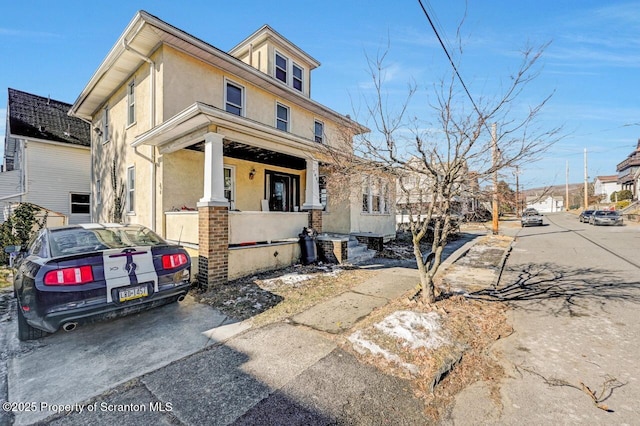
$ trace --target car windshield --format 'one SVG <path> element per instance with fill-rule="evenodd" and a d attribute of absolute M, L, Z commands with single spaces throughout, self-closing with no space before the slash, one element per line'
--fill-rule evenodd
<path fill-rule="evenodd" d="M 609 216 L 614 217 L 619 215 L 620 214 L 616 211 L 598 211 L 594 214 L 597 216 Z"/>
<path fill-rule="evenodd" d="M 54 229 L 50 230 L 50 242 L 52 257 L 103 250 L 137 246 L 154 246 L 167 244 L 159 236 L 147 228 L 135 226 L 123 226 L 125 227 L 101 228 L 96 228 L 88 229 L 81 227 Z"/>

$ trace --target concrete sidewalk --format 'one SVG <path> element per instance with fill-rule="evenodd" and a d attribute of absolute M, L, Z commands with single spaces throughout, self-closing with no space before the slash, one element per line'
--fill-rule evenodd
<path fill-rule="evenodd" d="M 303 424 L 307 425 L 344 424 L 426 424 L 423 402 L 415 397 L 409 382 L 383 373 L 375 368 L 360 363 L 355 357 L 341 349 L 325 333 L 341 333 L 347 331 L 377 308 L 407 293 L 419 284 L 418 270 L 404 267 L 380 267 L 375 276 L 349 291 L 295 315 L 288 321 L 254 329 L 235 325 L 222 331 L 211 330 L 220 342 L 194 354 L 123 384 L 94 399 L 78 402 L 83 409 L 47 418 L 47 424 L 74 425 L 97 424 L 221 424 Z M 465 244 L 449 256 L 442 266 L 443 271 L 475 246 L 474 240 Z M 16 417 L 16 424 L 30 424 L 26 417 Z"/>

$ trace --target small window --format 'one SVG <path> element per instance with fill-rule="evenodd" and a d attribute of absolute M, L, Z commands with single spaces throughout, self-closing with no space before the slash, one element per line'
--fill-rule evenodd
<path fill-rule="evenodd" d="M 276 127 L 281 130 L 285 131 L 289 131 L 289 108 L 283 105 L 278 103 L 277 105 L 276 118 Z"/>
<path fill-rule="evenodd" d="M 288 59 L 281 55 L 276 52 L 275 59 L 275 77 L 286 84 L 288 80 L 287 79 Z"/>
<path fill-rule="evenodd" d="M 129 167 L 127 170 L 127 191 L 126 208 L 128 213 L 135 213 L 135 167 Z"/>
<path fill-rule="evenodd" d="M 135 115 L 135 82 L 131 81 L 128 86 L 127 91 L 127 97 L 128 113 L 127 120 L 128 125 L 134 124 L 136 120 Z"/>
<path fill-rule="evenodd" d="M 90 214 L 90 194 L 83 194 L 71 193 L 71 214 Z"/>
<path fill-rule="evenodd" d="M 103 139 L 103 143 L 105 143 L 109 141 L 109 119 L 110 119 L 109 115 L 109 111 L 108 107 L 105 107 L 103 111 L 102 135 Z"/>
<path fill-rule="evenodd" d="M 324 142 L 323 135 L 324 137 L 324 125 L 323 123 L 319 121 L 315 121 L 314 130 L 314 132 L 315 142 L 322 143 Z"/>
<path fill-rule="evenodd" d="M 101 181 L 99 178 L 96 182 L 96 203 L 97 205 L 101 205 L 102 204 L 101 197 L 102 188 L 101 187 Z"/>
<path fill-rule="evenodd" d="M 292 82 L 293 88 L 297 90 L 302 92 L 303 90 L 303 69 L 295 64 L 293 64 L 292 69 L 292 74 L 293 80 Z"/>
<path fill-rule="evenodd" d="M 232 166 L 224 166 L 223 170 L 224 172 L 224 194 L 225 198 L 229 201 L 231 210 L 235 209 L 235 168 Z"/>
<path fill-rule="evenodd" d="M 226 98 L 225 103 L 225 107 L 227 112 L 240 116 L 244 116 L 243 105 L 243 89 L 241 86 L 234 84 L 230 82 L 226 82 L 226 90 L 225 94 Z"/>

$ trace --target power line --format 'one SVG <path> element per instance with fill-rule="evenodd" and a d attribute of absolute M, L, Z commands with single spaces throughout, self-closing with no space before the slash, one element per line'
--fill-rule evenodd
<path fill-rule="evenodd" d="M 433 22 L 431 18 L 422 1 L 423 0 L 418 0 L 424 14 L 428 20 L 430 25 L 434 32 L 450 63 L 464 90 L 471 102 L 475 110 L 479 116 L 482 120 L 485 127 L 489 130 L 482 114 L 476 104 L 461 76 L 455 64 Z"/>

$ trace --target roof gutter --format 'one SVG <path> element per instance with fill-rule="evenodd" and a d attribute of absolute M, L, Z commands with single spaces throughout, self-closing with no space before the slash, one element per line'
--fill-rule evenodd
<path fill-rule="evenodd" d="M 156 122 L 156 84 L 155 80 L 156 70 L 156 66 L 155 62 L 145 55 L 136 50 L 129 45 L 126 37 L 122 37 L 122 44 L 124 49 L 134 54 L 149 64 L 150 72 L 150 129 L 154 129 Z M 155 147 L 150 146 L 150 156 L 148 157 L 138 151 L 138 147 L 134 146 L 134 152 L 141 157 L 150 162 L 150 181 L 151 179 L 150 192 L 151 205 L 150 212 L 150 228 L 156 232 L 156 180 L 157 178 L 155 154 Z M 143 24 L 141 24 L 136 33 L 139 31 Z"/>

